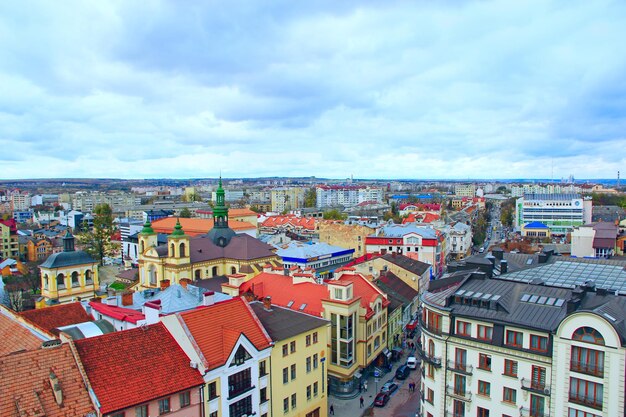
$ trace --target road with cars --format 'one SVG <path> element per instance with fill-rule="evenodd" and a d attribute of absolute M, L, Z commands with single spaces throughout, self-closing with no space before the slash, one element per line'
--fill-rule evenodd
<path fill-rule="evenodd" d="M 415 370 L 408 368 L 406 375 L 406 379 L 399 379 L 395 376 L 382 386 L 381 389 L 390 392 L 388 400 L 384 406 L 374 406 L 372 415 L 376 417 L 415 417 L 416 413 L 419 409 L 421 377 L 418 365 Z M 413 392 L 409 388 L 410 384 L 415 384 L 415 389 Z M 396 375 L 402 377 L 404 375 Z M 396 368 L 396 374 L 398 373 Z"/>

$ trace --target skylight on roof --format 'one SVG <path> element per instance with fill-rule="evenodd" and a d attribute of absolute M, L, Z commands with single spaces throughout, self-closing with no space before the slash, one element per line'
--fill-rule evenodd
<path fill-rule="evenodd" d="M 543 296 L 542 296 L 537 300 L 537 304 L 545 304 L 547 300 L 547 297 Z"/>
<path fill-rule="evenodd" d="M 462 295 L 467 291 L 463 289 L 458 290 L 455 294 L 456 295 Z"/>
<path fill-rule="evenodd" d="M 483 300 L 489 300 L 491 298 L 492 294 L 484 294 L 482 297 Z"/>
<path fill-rule="evenodd" d="M 474 293 L 473 291 L 466 291 L 468 292 L 464 295 L 467 297 L 471 297 Z"/>
<path fill-rule="evenodd" d="M 531 265 L 533 263 L 533 259 L 531 258 L 529 258 L 526 262 L 527 265 Z"/>
<path fill-rule="evenodd" d="M 494 295 L 491 299 L 491 301 L 496 301 L 500 299 L 501 297 L 501 295 Z"/>
<path fill-rule="evenodd" d="M 557 299 L 553 297 L 549 297 L 546 302 L 545 304 L 548 305 L 554 305 L 557 300 Z"/>
<path fill-rule="evenodd" d="M 306 308 L 307 304 L 305 303 L 303 303 L 299 308 L 300 311 L 304 310 Z"/>
<path fill-rule="evenodd" d="M 555 303 L 555 306 L 560 307 L 564 304 L 565 300 L 561 299 L 557 299 Z"/>
<path fill-rule="evenodd" d="M 528 294 L 523 294 L 521 298 L 521 301 L 524 302 L 528 302 L 528 301 L 530 297 L 530 295 Z"/>
<path fill-rule="evenodd" d="M 474 294 L 473 297 L 474 298 L 480 298 L 484 295 L 483 294 L 482 292 L 478 292 Z"/>
<path fill-rule="evenodd" d="M 294 301 L 292 300 L 290 300 L 287 305 L 288 308 L 292 308 L 291 307 L 294 303 Z"/>
<path fill-rule="evenodd" d="M 607 313 L 603 313 L 603 315 L 612 321 L 615 322 L 617 319 Z"/>
<path fill-rule="evenodd" d="M 530 303 L 536 303 L 539 297 L 536 295 L 531 295 L 530 299 L 527 301 Z"/>

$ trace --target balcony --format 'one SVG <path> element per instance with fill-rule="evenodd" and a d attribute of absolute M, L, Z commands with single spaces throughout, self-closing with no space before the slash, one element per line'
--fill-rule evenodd
<path fill-rule="evenodd" d="M 465 417 L 470 415 L 463 412 L 458 412 L 450 411 L 446 411 L 445 417 Z"/>
<path fill-rule="evenodd" d="M 521 380 L 522 389 L 535 393 L 543 395 L 550 395 L 550 386 L 539 381 L 523 378 Z"/>
<path fill-rule="evenodd" d="M 456 388 L 448 385 L 446 388 L 447 395 L 460 400 L 469 402 L 471 401 L 472 393 L 469 391 Z"/>
<path fill-rule="evenodd" d="M 436 335 L 442 335 L 442 331 L 441 326 L 438 327 L 425 323 L 421 317 L 419 319 L 419 323 L 422 329 Z"/>
<path fill-rule="evenodd" d="M 422 359 L 423 360 L 432 365 L 438 368 L 442 367 L 441 358 L 442 357 L 438 357 L 432 356 L 423 350 L 419 344 L 417 346 L 417 351 L 419 355 Z"/>
<path fill-rule="evenodd" d="M 571 360 L 570 363 L 570 371 L 581 373 L 593 376 L 600 378 L 604 378 L 604 365 L 601 366 L 587 362 L 580 362 Z"/>
<path fill-rule="evenodd" d="M 549 417 L 549 412 L 540 410 L 532 409 L 525 407 L 520 407 L 520 417 Z"/>
<path fill-rule="evenodd" d="M 602 410 L 602 398 L 592 397 L 581 395 L 573 396 L 570 392 L 569 399 L 570 402 L 582 405 L 596 409 Z"/>
<path fill-rule="evenodd" d="M 447 360 L 447 368 L 448 370 L 467 375 L 472 375 L 473 371 L 473 366 L 471 365 L 467 365 L 467 363 L 463 362 L 455 362 L 451 360 Z"/>

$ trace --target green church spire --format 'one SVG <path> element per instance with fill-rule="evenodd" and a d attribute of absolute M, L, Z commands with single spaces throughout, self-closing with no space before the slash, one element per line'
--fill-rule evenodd
<path fill-rule="evenodd" d="M 222 186 L 222 179 L 220 175 L 217 191 L 216 189 L 216 204 L 213 209 L 214 227 L 221 228 L 228 228 L 228 209 L 225 204 L 225 192 Z"/>
<path fill-rule="evenodd" d="M 151 226 L 151 222 L 148 220 L 147 220 L 142 229 L 140 233 L 144 235 L 150 235 L 155 233 Z"/>
<path fill-rule="evenodd" d="M 170 236 L 176 237 L 183 236 L 185 235 L 179 220 L 177 217 L 177 222 L 175 226 L 173 231 Z"/>

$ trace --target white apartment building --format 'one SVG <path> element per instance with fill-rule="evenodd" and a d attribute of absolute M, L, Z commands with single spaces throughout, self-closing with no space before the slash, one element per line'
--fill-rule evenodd
<path fill-rule="evenodd" d="M 565 234 L 571 231 L 574 227 L 589 223 L 591 222 L 592 210 L 592 203 L 591 199 L 583 199 L 579 194 L 526 194 L 516 200 L 516 209 L 514 222 L 518 231 L 523 225 L 528 223 L 537 222 L 543 223 L 549 227 L 552 234 Z"/>
<path fill-rule="evenodd" d="M 270 197 L 271 195 L 271 211 L 280 213 L 291 210 L 298 209 L 304 207 L 305 189 L 298 187 L 292 188 L 279 188 L 271 190 Z"/>
<path fill-rule="evenodd" d="M 348 207 L 352 207 L 366 201 L 374 201 L 382 204 L 384 194 L 384 190 L 381 188 L 362 186 L 329 186 L 325 185 L 316 187 L 317 201 L 317 208 L 335 207 L 339 206 Z"/>
<path fill-rule="evenodd" d="M 468 184 L 456 184 L 454 187 L 455 194 L 456 196 L 465 197 L 475 197 L 476 195 L 476 185 L 472 183 Z"/>
<path fill-rule="evenodd" d="M 548 184 L 544 185 L 534 184 L 526 184 L 522 185 L 515 185 L 511 186 L 511 197 L 520 197 L 526 194 L 577 194 L 581 193 L 581 187 L 570 184 Z"/>
<path fill-rule="evenodd" d="M 623 326 L 626 315 L 626 299 L 590 284 L 574 289 L 551 287 L 491 278 L 480 272 L 463 272 L 431 283 L 428 291 L 421 296 L 422 314 L 420 320 L 423 332 L 418 351 L 422 359 L 422 401 L 420 413 L 422 417 L 444 416 L 449 417 L 543 417 L 552 416 L 575 417 L 612 417 L 624 414 L 626 331 Z"/>
<path fill-rule="evenodd" d="M 133 194 L 125 193 L 116 193 L 86 192 L 81 191 L 76 193 L 71 197 L 72 205 L 72 209 L 83 212 L 92 212 L 98 204 L 108 204 L 114 212 L 118 211 L 125 207 L 130 206 L 139 205 L 141 200 L 140 197 Z"/>

